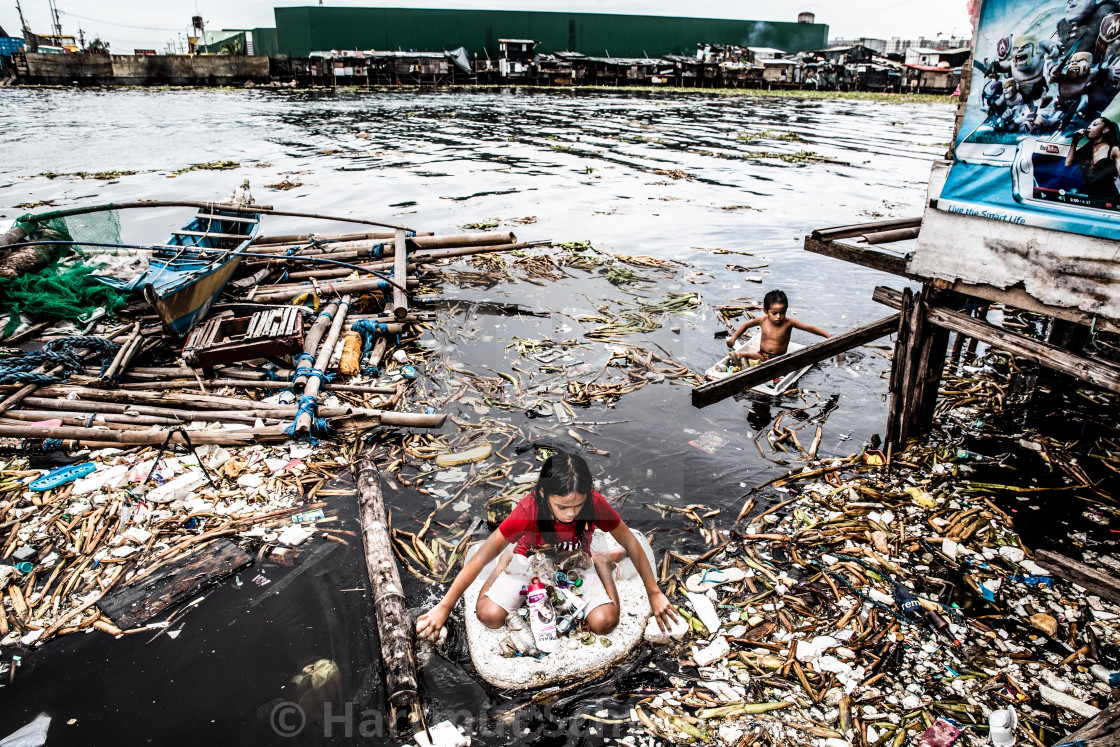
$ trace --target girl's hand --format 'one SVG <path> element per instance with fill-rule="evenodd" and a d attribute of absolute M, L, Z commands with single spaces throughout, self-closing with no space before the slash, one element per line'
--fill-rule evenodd
<path fill-rule="evenodd" d="M 432 641 L 436 641 L 450 614 L 451 610 L 441 603 L 438 604 L 429 611 L 417 619 L 416 630 L 417 636 Z"/>
<path fill-rule="evenodd" d="M 659 628 L 663 632 L 668 632 L 671 628 L 672 623 L 679 622 L 680 618 L 678 613 L 662 591 L 658 589 L 655 594 L 651 595 L 649 599 L 654 616 L 658 623 Z"/>

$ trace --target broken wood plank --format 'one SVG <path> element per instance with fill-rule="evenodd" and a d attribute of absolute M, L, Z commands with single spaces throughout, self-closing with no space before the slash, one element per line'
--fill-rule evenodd
<path fill-rule="evenodd" d="M 1120 580 L 1113 576 L 1097 568 L 1048 550 L 1040 550 L 1035 553 L 1035 560 L 1041 565 L 1051 570 L 1059 577 L 1082 586 L 1091 592 L 1113 603 L 1120 604 Z"/>
<path fill-rule="evenodd" d="M 1120 747 L 1120 703 L 1114 703 L 1081 726 L 1078 730 L 1061 741 L 1061 745 L 1077 745 L 1081 747 Z"/>
<path fill-rule="evenodd" d="M 720 401 L 732 395 L 804 367 L 827 359 L 837 354 L 850 350 L 897 331 L 899 320 L 898 313 L 836 336 L 797 351 L 786 354 L 743 370 L 726 378 L 698 386 L 692 390 L 692 403 L 694 407 L 702 408 Z"/>
<path fill-rule="evenodd" d="M 158 569 L 135 586 L 124 586 L 102 598 L 97 605 L 120 628 L 127 629 L 141 624 L 252 563 L 252 557 L 228 540 L 218 540 L 181 560 L 172 562 Z"/>

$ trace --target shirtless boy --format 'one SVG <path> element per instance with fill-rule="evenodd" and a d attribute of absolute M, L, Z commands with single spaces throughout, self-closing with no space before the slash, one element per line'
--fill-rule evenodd
<path fill-rule="evenodd" d="M 751 319 L 741 324 L 727 340 L 727 345 L 733 349 L 736 340 L 740 338 L 748 328 L 756 326 L 761 327 L 761 338 L 758 352 L 749 351 L 745 348 L 734 352 L 737 357 L 763 361 L 787 353 L 792 331 L 794 328 L 827 338 L 832 336 L 819 327 L 802 322 L 792 317 L 787 317 L 788 299 L 782 290 L 772 290 L 765 295 L 763 305 L 765 314 Z"/>

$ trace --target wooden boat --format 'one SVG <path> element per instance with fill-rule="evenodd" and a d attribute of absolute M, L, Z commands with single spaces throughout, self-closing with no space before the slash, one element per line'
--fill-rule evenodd
<path fill-rule="evenodd" d="M 625 660 L 642 641 L 651 610 L 645 589 L 630 558 L 625 558 L 616 567 L 614 575 L 621 606 L 619 624 L 610 634 L 596 638 L 592 644 L 569 648 L 565 637 L 556 651 L 540 659 L 528 657 L 503 658 L 500 653 L 501 642 L 510 633 L 506 628 L 490 629 L 484 626 L 473 612 L 482 587 L 497 561 L 488 564 L 464 594 L 466 635 L 472 662 L 479 675 L 490 684 L 500 688 L 517 689 L 539 688 L 607 669 Z M 591 548 L 598 553 L 620 547 L 611 535 L 595 530 Z M 652 567 L 656 568 L 648 541 L 640 532 L 635 531 Z M 611 645 L 605 646 L 600 639 L 607 639 Z M 466 555 L 468 560 L 478 544 Z"/>
<path fill-rule="evenodd" d="M 197 214 L 182 230 L 174 232 L 166 248 L 151 259 L 142 287 L 145 298 L 152 304 L 167 330 L 177 338 L 184 338 L 207 313 L 223 290 L 240 263 L 241 257 L 228 251 L 242 251 L 256 235 L 259 225 L 259 214 L 242 212 L 235 209 L 220 208 Z"/>
<path fill-rule="evenodd" d="M 125 291 L 142 290 L 144 296 L 152 305 L 167 331 L 181 340 L 204 318 L 229 281 L 241 261 L 241 256 L 234 253 L 243 251 L 256 236 L 261 214 L 237 207 L 251 204 L 251 196 L 232 203 L 203 208 L 181 229 L 172 233 L 171 240 L 150 257 L 148 270 L 129 282 L 101 276 L 100 281 Z"/>
<path fill-rule="evenodd" d="M 779 396 L 792 386 L 812 366 L 806 366 L 769 382 L 752 387 L 751 391 L 774 396 Z M 705 377 L 710 380 L 716 380 L 725 378 L 742 369 L 744 362 L 750 365 L 757 365 L 758 361 L 744 358 L 740 359 L 734 359 L 728 355 L 709 368 L 705 373 Z M 759 350 L 760 338 L 759 334 L 736 340 L 735 347 L 736 351 L 744 349 L 755 351 Z M 788 353 L 805 348 L 801 344 L 790 342 L 788 348 Z"/>

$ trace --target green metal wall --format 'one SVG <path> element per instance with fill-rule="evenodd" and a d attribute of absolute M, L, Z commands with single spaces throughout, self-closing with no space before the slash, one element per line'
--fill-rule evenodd
<path fill-rule="evenodd" d="M 258 27 L 251 30 L 255 55 L 266 55 L 273 58 L 279 51 L 277 36 L 277 29 L 273 28 Z"/>
<path fill-rule="evenodd" d="M 791 53 L 827 47 L 828 25 L 819 24 L 530 11 L 493 11 L 320 7 L 276 7 L 275 12 L 278 52 L 295 57 L 306 57 L 312 50 L 357 49 L 440 51 L 465 46 L 472 54 L 498 56 L 498 38 L 528 38 L 540 41 L 539 52 L 570 50 L 594 56 L 637 57 L 670 54 L 695 54 L 697 42 L 778 48 Z"/>

